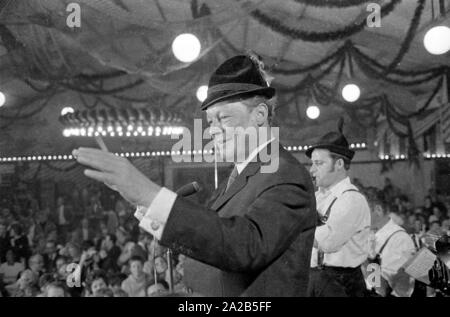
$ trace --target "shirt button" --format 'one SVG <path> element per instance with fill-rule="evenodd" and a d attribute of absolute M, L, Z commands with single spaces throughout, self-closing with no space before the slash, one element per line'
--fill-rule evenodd
<path fill-rule="evenodd" d="M 154 221 L 153 222 L 152 220 L 151 225 L 152 230 L 156 230 L 155 231 L 159 229 L 160 228 L 160 224 Z"/>

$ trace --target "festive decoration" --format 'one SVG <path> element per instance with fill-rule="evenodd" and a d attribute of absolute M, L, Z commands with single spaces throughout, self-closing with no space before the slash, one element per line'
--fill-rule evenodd
<path fill-rule="evenodd" d="M 181 99 L 186 99 L 186 92 L 194 91 L 203 78 L 192 76 L 183 76 L 189 80 L 185 82 L 177 81 L 177 85 L 168 85 L 169 79 L 174 82 L 174 71 L 191 69 L 175 60 L 170 51 L 170 43 L 161 43 L 158 36 L 168 39 L 184 30 L 196 30 L 195 25 L 220 20 L 210 17 L 215 13 L 203 3 L 191 2 L 193 20 L 177 23 L 182 26 L 167 37 L 168 24 L 161 22 L 167 29 L 159 28 L 161 34 L 155 31 L 147 17 L 133 20 L 132 26 L 123 27 L 132 36 L 145 37 L 143 54 L 136 60 L 127 59 L 127 50 L 115 53 L 115 44 L 124 44 L 113 27 L 117 18 L 124 23 L 130 15 L 121 9 L 101 10 L 114 4 L 106 1 L 90 2 L 86 0 L 82 2 L 100 12 L 109 12 L 103 20 L 87 19 L 95 25 L 86 25 L 82 28 L 94 29 L 106 21 L 111 28 L 98 28 L 98 35 L 113 35 L 104 37 L 106 45 L 86 36 L 90 32 L 68 33 L 65 25 L 59 28 L 54 24 L 60 20 L 54 13 L 61 10 L 41 10 L 33 16 L 29 10 L 37 8 L 35 2 L 9 2 L 1 14 L 7 16 L 6 11 L 19 12 L 16 8 L 26 8 L 23 20 L 19 19 L 19 23 L 33 21 L 28 29 L 24 29 L 23 33 L 30 33 L 35 39 L 31 44 L 25 40 L 28 34 L 8 33 L 8 27 L 0 27 L 0 31 L 8 52 L 14 52 L 18 57 L 13 60 L 30 60 L 28 67 L 17 71 L 27 85 L 41 95 L 35 101 L 25 100 L 16 107 L 5 107 L 0 117 L 5 120 L 0 129 L 9 126 L 20 119 L 29 117 L 41 111 L 53 95 L 68 89 L 79 93 L 81 103 L 86 109 L 86 113 L 93 111 L 93 123 L 86 117 L 88 124 L 74 115 L 72 127 L 67 121 L 65 135 L 80 135 L 135 136 L 163 134 L 179 126 L 172 123 L 164 125 L 144 124 L 127 119 L 110 126 L 108 120 L 98 120 L 96 110 L 100 105 L 106 107 L 105 111 L 115 112 L 119 101 L 142 102 L 153 104 L 164 104 L 165 109 L 173 109 L 172 105 L 180 103 L 164 96 L 154 96 L 162 91 L 166 94 L 174 92 L 179 94 Z M 341 107 L 357 123 L 362 125 L 360 113 L 371 114 L 370 120 L 374 125 L 379 112 L 386 117 L 390 128 L 394 133 L 410 140 L 410 148 L 415 152 L 410 119 L 427 111 L 450 73 L 449 67 L 445 65 L 423 70 L 407 70 L 398 68 L 411 45 L 421 19 L 425 1 L 419 0 L 408 30 L 395 56 L 384 65 L 363 52 L 348 41 L 332 54 L 313 64 L 305 67 L 294 67 L 290 64 L 270 70 L 276 74 L 305 76 L 288 87 L 280 87 L 279 91 L 293 95 L 286 97 L 286 105 L 300 95 L 314 99 L 319 106 L 333 105 Z M 385 95 L 363 97 L 351 105 L 343 101 L 338 90 L 345 64 L 352 68 L 358 67 L 358 73 L 372 79 L 406 87 L 425 84 L 430 94 L 425 103 L 411 111 L 407 111 L 395 104 Z M 246 3 L 242 17 L 252 12 L 253 17 L 276 32 L 281 33 L 292 39 L 308 40 L 315 42 L 344 39 L 364 28 L 365 20 L 361 19 L 337 31 L 310 32 L 289 26 L 286 20 L 280 21 L 265 11 L 258 10 L 259 6 Z M 67 54 L 66 48 L 55 40 L 59 31 L 73 47 L 82 47 L 84 53 L 100 62 L 102 73 L 96 67 L 75 67 L 70 57 L 73 53 Z M 327 8 L 344 8 L 362 5 L 368 2 L 359 0 L 293 0 L 301 4 Z M 209 34 L 218 45 L 227 46 L 222 52 L 224 56 L 238 53 L 223 35 L 215 37 L 219 32 L 201 34 L 202 45 L 209 49 L 213 47 L 205 42 Z M 400 1 L 384 1 L 382 15 L 384 19 Z M 134 88 L 144 88 L 151 87 L 145 96 L 134 97 Z M 205 55 L 211 64 L 215 63 L 212 55 Z M 92 73 L 79 73 L 81 69 L 89 69 Z M 219 29 L 227 22 L 221 22 L 215 29 Z M 332 84 L 322 84 L 323 78 Z M 103 73 L 105 68 L 116 69 Z M 51 38 L 48 43 L 42 39 Z M 128 40 L 124 33 L 119 34 Z M 200 73 L 197 68 L 193 73 Z M 83 121 L 85 126 L 79 125 Z"/>
<path fill-rule="evenodd" d="M 397 66 L 403 58 L 407 52 L 419 26 L 421 18 L 425 4 L 425 0 L 419 0 L 412 20 L 411 21 L 410 26 L 403 42 L 398 53 L 391 63 L 387 67 L 385 75 L 389 72 L 393 71 Z"/>
<path fill-rule="evenodd" d="M 379 156 L 380 160 L 385 161 L 402 161 L 409 160 L 409 159 L 408 155 L 403 154 L 399 155 L 389 155 L 385 154 L 387 155 L 381 155 Z M 431 154 L 429 153 L 424 153 L 423 156 L 426 159 L 450 159 L 450 153 L 441 154 L 435 153 Z"/>
<path fill-rule="evenodd" d="M 344 99 L 348 102 L 354 102 L 358 100 L 360 96 L 360 88 L 355 84 L 346 84 L 342 90 L 342 95 Z"/>
<path fill-rule="evenodd" d="M 178 151 L 161 150 L 157 151 L 128 152 L 121 153 L 117 152 L 113 153 L 118 156 L 130 158 L 149 157 L 177 156 L 192 155 L 213 155 L 213 150 L 192 150 Z M 73 156 L 67 154 L 63 155 L 42 155 L 24 156 L 4 157 L 0 157 L 0 162 L 7 163 L 15 162 L 19 162 L 46 161 L 59 161 L 74 160 Z M 302 152 L 307 150 L 311 145 L 292 145 L 283 147 L 287 150 L 294 152 Z M 356 143 L 353 143 L 349 146 L 353 149 L 360 150 L 364 150 L 368 147 L 365 142 L 360 142 Z"/>
<path fill-rule="evenodd" d="M 450 49 L 450 28 L 446 26 L 437 26 L 427 31 L 424 37 L 424 45 L 426 49 L 430 54 L 437 55 L 441 55 L 447 53 Z"/>
<path fill-rule="evenodd" d="M 6 99 L 4 94 L 1 92 L 0 93 L 0 107 L 4 105 Z"/>
<path fill-rule="evenodd" d="M 367 24 L 365 19 L 359 22 L 347 26 L 342 29 L 334 31 L 324 32 L 303 31 L 287 25 L 281 21 L 268 15 L 257 9 L 250 14 L 259 22 L 273 31 L 295 40 L 300 40 L 312 42 L 324 42 L 344 39 L 363 30 Z M 391 2 L 381 8 L 381 16 L 385 17 L 389 15 L 402 0 L 391 0 Z"/>
<path fill-rule="evenodd" d="M 187 63 L 194 61 L 199 56 L 201 49 L 201 45 L 199 39 L 194 35 L 189 33 L 185 33 L 177 36 L 172 44 L 172 50 L 175 56 L 179 61 Z"/>
<path fill-rule="evenodd" d="M 199 87 L 196 94 L 197 99 L 201 102 L 202 102 L 207 98 L 207 94 L 208 86 L 204 85 L 203 85 Z"/>
<path fill-rule="evenodd" d="M 64 107 L 61 112 L 61 116 L 64 116 L 66 114 L 75 112 L 73 111 L 75 110 L 71 107 Z"/>
<path fill-rule="evenodd" d="M 296 2 L 304 4 L 311 6 L 319 7 L 336 8 L 342 8 L 354 6 L 357 6 L 371 2 L 367 0 L 295 0 Z"/>
<path fill-rule="evenodd" d="M 306 113 L 308 117 L 309 118 L 313 120 L 317 119 L 320 115 L 320 110 L 317 106 L 313 105 L 311 105 L 307 107 Z"/>
<path fill-rule="evenodd" d="M 67 137 L 74 136 L 90 137 L 100 135 L 113 137 L 117 136 L 119 137 L 154 136 L 158 137 L 162 135 L 165 136 L 175 134 L 181 134 L 183 130 L 182 125 L 183 121 L 181 115 L 158 107 L 138 108 L 130 107 L 125 109 L 101 109 L 77 111 L 60 116 L 61 123 L 66 127 L 63 131 L 63 135 Z"/>
<path fill-rule="evenodd" d="M 403 154 L 399 155 L 389 155 L 385 154 L 387 155 L 381 155 L 378 157 L 382 160 L 407 160 L 408 158 L 407 156 Z"/>

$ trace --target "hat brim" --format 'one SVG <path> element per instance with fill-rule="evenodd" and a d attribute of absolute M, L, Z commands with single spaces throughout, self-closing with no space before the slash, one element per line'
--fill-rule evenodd
<path fill-rule="evenodd" d="M 352 150 L 345 147 L 338 146 L 330 144 L 317 144 L 308 148 L 305 153 L 307 157 L 311 158 L 312 152 L 316 149 L 327 149 L 331 152 L 345 157 L 351 160 L 353 159 L 355 152 Z"/>
<path fill-rule="evenodd" d="M 228 99 L 239 97 L 243 97 L 255 95 L 262 95 L 268 98 L 272 98 L 275 94 L 275 89 L 271 87 L 264 87 L 256 89 L 241 91 L 224 91 L 215 93 L 210 96 L 203 102 L 201 106 L 201 110 L 205 110 L 209 107 L 218 102 L 224 101 Z"/>

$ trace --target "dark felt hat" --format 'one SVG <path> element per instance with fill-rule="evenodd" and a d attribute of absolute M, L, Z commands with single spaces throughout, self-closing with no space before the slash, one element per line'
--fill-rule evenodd
<path fill-rule="evenodd" d="M 257 95 L 262 95 L 271 98 L 275 95 L 275 89 L 270 86 L 264 77 L 262 67 L 260 62 L 256 60 L 256 57 L 245 55 L 238 55 L 227 60 L 219 66 L 209 79 L 207 97 L 200 107 L 204 110 L 216 103 L 228 99 L 238 97 L 251 97 Z"/>
<path fill-rule="evenodd" d="M 353 159 L 355 152 L 349 148 L 349 144 L 342 132 L 343 130 L 343 120 L 341 119 L 338 124 L 338 132 L 330 132 L 321 137 L 318 141 L 306 150 L 306 154 L 310 159 L 314 149 L 327 149 L 331 152 L 345 157 L 351 160 Z"/>

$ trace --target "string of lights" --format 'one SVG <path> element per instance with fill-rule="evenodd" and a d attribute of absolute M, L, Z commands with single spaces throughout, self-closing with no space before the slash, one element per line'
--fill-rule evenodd
<path fill-rule="evenodd" d="M 174 134 L 181 134 L 183 131 L 183 124 L 182 116 L 178 113 L 161 108 L 153 107 L 141 108 L 137 109 L 129 106 L 127 109 L 100 109 L 77 111 L 72 110 L 60 116 L 60 122 L 64 125 L 63 134 L 66 137 L 79 136 L 83 137 L 102 136 L 114 137 L 161 136 L 168 136 Z"/>
<path fill-rule="evenodd" d="M 130 152 L 116 152 L 113 154 L 123 157 L 131 158 L 148 157 L 175 156 L 192 155 L 213 155 L 213 150 L 196 150 L 176 151 L 160 150 L 158 151 L 152 151 Z M 56 155 L 36 155 L 22 156 L 4 157 L 0 157 L 0 162 L 19 162 L 42 161 L 63 161 L 74 160 L 73 156 L 69 154 L 60 154 Z M 288 151 L 293 152 L 303 152 L 307 150 L 312 145 L 291 145 L 283 147 Z M 350 148 L 357 150 L 363 150 L 367 149 L 367 145 L 364 141 L 350 144 Z"/>
<path fill-rule="evenodd" d="M 379 156 L 380 160 L 385 161 L 395 161 L 408 160 L 410 159 L 409 155 L 403 154 L 398 155 L 386 154 L 382 154 L 380 155 Z M 449 159 L 450 157 L 450 153 L 432 153 L 434 154 L 428 153 L 423 153 L 423 157 L 428 160 L 431 159 Z"/>
<path fill-rule="evenodd" d="M 160 151 L 125 152 L 120 153 L 118 152 L 113 153 L 121 157 L 132 158 L 153 158 L 160 157 L 205 155 L 213 155 L 213 151 L 201 150 L 175 151 L 166 151 L 162 150 Z M 22 156 L 0 157 L 0 163 L 28 162 L 53 161 L 71 161 L 75 158 L 69 154 L 60 154 L 58 155 L 42 155 Z M 379 159 L 383 161 L 395 161 L 408 160 L 411 158 L 406 154 L 398 154 L 394 155 L 390 154 L 379 154 Z M 424 159 L 450 159 L 450 153 L 423 153 Z M 300 146 L 291 145 L 284 148 L 290 152 L 304 152 L 311 146 L 307 145 L 298 145 Z M 361 143 L 351 143 L 350 148 L 357 150 L 367 150 L 367 145 L 363 142 Z"/>

